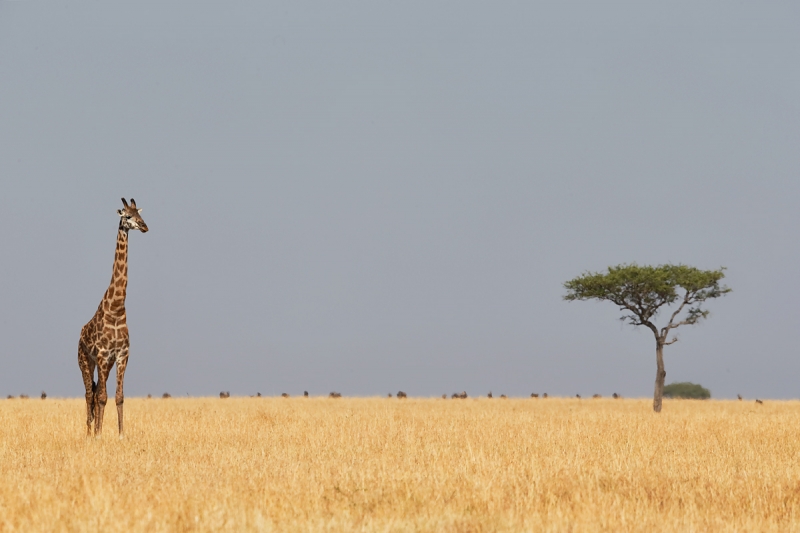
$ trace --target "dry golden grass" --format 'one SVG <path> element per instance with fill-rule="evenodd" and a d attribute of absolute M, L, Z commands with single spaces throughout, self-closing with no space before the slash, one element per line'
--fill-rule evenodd
<path fill-rule="evenodd" d="M 270 398 L 192 399 L 126 400 L 126 441 L 116 439 L 116 411 L 110 401 L 103 440 L 86 439 L 83 400 L 0 400 L 0 531 L 666 531 L 800 531 L 800 402 L 789 402 L 665 401 L 663 413 L 653 414 L 648 400 L 574 399 L 498 400 Z"/>

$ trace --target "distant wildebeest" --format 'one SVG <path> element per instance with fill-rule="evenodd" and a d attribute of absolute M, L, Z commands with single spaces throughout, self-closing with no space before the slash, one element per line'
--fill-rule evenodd
<path fill-rule="evenodd" d="M 621 397 L 622 396 L 615 392 L 612 394 L 612 398 L 615 399 L 620 399 Z"/>
<path fill-rule="evenodd" d="M 284 393 L 281 394 L 281 397 L 285 398 L 289 398 L 289 394 L 284 392 Z"/>
<path fill-rule="evenodd" d="M 14 396 L 13 395 L 9 395 L 8 394 L 7 399 L 14 399 Z"/>
<path fill-rule="evenodd" d="M 578 399 L 582 399 L 581 398 L 580 394 L 576 394 L 576 398 Z"/>
<path fill-rule="evenodd" d="M 402 391 L 398 391 L 397 396 L 397 398 L 402 399 L 408 398 L 406 393 Z"/>
<path fill-rule="evenodd" d="M 740 394 L 737 394 L 737 397 L 739 401 L 742 401 L 743 398 L 742 397 Z"/>
<path fill-rule="evenodd" d="M 465 399 L 467 398 L 467 393 L 464 391 L 460 392 L 462 393 L 454 393 L 452 397 L 454 398 Z"/>
<path fill-rule="evenodd" d="M 447 399 L 447 395 L 445 394 L 443 394 L 442 397 L 442 399 Z"/>
<path fill-rule="evenodd" d="M 548 398 L 548 394 L 546 392 L 544 393 L 543 394 L 543 398 Z"/>
<path fill-rule="evenodd" d="M 257 392 L 256 397 L 260 397 L 263 395 L 259 392 Z"/>
<path fill-rule="evenodd" d="M 162 398 L 167 399 L 167 398 L 171 398 L 171 395 L 169 393 L 165 392 L 164 394 L 163 392 Z"/>
<path fill-rule="evenodd" d="M 43 400 L 47 398 L 47 395 L 45 391 L 42 391 L 41 395 L 41 399 Z"/>
<path fill-rule="evenodd" d="M 601 398 L 601 395 L 599 394 L 595 394 L 591 397 L 595 399 Z"/>
<path fill-rule="evenodd" d="M 25 394 L 22 394 L 18 397 L 21 399 L 28 399 L 29 397 L 29 396 Z"/>
<path fill-rule="evenodd" d="M 393 396 L 392 393 L 388 393 L 387 397 L 390 398 L 394 397 Z"/>
<path fill-rule="evenodd" d="M 533 398 L 538 398 L 539 396 L 539 394 L 537 393 L 531 393 L 530 397 L 531 396 Z"/>
<path fill-rule="evenodd" d="M 757 399 L 754 401 L 758 404 L 763 404 L 763 401 L 759 399 Z"/>
<path fill-rule="evenodd" d="M 489 398 L 493 398 L 493 395 L 491 391 L 490 390 L 487 396 Z"/>
<path fill-rule="evenodd" d="M 505 394 L 501 394 L 500 398 L 503 399 L 507 399 L 507 396 Z"/>
<path fill-rule="evenodd" d="M 308 397 L 309 395 L 308 391 L 304 391 L 304 397 Z"/>
<path fill-rule="evenodd" d="M 152 397 L 151 393 L 150 395 L 149 393 L 147 396 L 147 399 L 151 399 Z"/>
<path fill-rule="evenodd" d="M 230 397 L 230 393 L 227 391 L 223 391 L 219 393 L 219 397 L 222 399 L 228 398 Z"/>
<path fill-rule="evenodd" d="M 332 392 L 328 394 L 330 398 L 341 398 L 341 393 L 337 392 Z"/>

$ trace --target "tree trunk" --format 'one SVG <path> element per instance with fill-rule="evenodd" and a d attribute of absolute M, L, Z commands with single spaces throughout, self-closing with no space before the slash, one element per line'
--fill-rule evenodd
<path fill-rule="evenodd" d="M 657 348 L 656 352 L 657 358 L 657 372 L 656 376 L 653 406 L 654 411 L 658 413 L 661 411 L 662 405 L 662 398 L 666 373 L 664 369 L 663 354 L 663 343 L 659 340 L 657 343 Z"/>

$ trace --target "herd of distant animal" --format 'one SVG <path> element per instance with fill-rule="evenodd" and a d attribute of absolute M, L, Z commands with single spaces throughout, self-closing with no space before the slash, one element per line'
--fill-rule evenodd
<path fill-rule="evenodd" d="M 115 399 L 118 415 L 119 438 L 123 438 L 124 376 L 129 353 L 129 336 L 125 308 L 128 272 L 127 266 L 128 252 L 128 234 L 130 230 L 148 231 L 148 227 L 141 216 L 142 209 L 137 207 L 133 198 L 128 202 L 122 197 L 123 209 L 116 210 L 120 218 L 117 235 L 114 266 L 111 281 L 93 317 L 81 330 L 78 348 L 78 360 L 85 388 L 87 427 L 87 436 L 92 435 L 92 425 L 94 421 L 94 435 L 99 438 L 102 433 L 102 425 L 107 397 L 106 383 L 112 367 L 116 364 L 117 381 Z M 451 394 L 452 399 L 467 399 L 467 392 Z M 332 398 L 342 398 L 340 392 L 331 392 L 328 396 Z M 407 399 L 407 394 L 400 390 L 396 396 L 400 399 Z M 224 391 L 219 394 L 222 399 L 230 397 L 230 392 Z M 164 393 L 161 398 L 171 398 L 170 393 Z M 42 391 L 41 398 L 46 400 L 47 394 Z M 616 399 L 622 398 L 615 392 L 612 397 Z M 540 396 L 536 393 L 531 393 L 532 399 Z M 96 368 L 98 381 L 94 380 Z M 25 399 L 29 397 L 23 394 L 20 398 Z M 306 390 L 303 397 L 310 396 Z M 290 397 L 286 392 L 281 397 Z M 501 395 L 500 399 L 505 399 L 507 395 Z M 489 391 L 488 398 L 494 397 Z M 599 393 L 592 398 L 600 398 Z M 547 398 L 547 392 L 541 396 Z M 7 399 L 14 399 L 10 394 Z M 764 403 L 757 399 L 758 404 Z M 442 398 L 447 399 L 446 393 Z"/>
<path fill-rule="evenodd" d="M 464 391 L 450 395 L 452 399 L 467 399 L 469 395 Z M 219 393 L 220 400 L 230 398 L 230 391 L 223 391 Z M 396 395 L 397 399 L 405 399 L 409 396 L 404 391 L 398 391 Z M 328 398 L 341 398 L 342 394 L 338 392 L 329 392 Z M 161 395 L 164 400 L 172 397 L 170 393 L 165 392 Z M 611 395 L 613 399 L 622 399 L 622 396 L 615 392 Z M 530 398 L 538 398 L 541 396 L 537 393 L 531 393 Z M 602 398 L 601 394 L 594 394 L 591 398 L 596 399 Z M 47 395 L 44 391 L 41 394 L 41 400 L 47 399 Z M 290 394 L 283 392 L 280 397 L 289 398 Z M 18 397 L 21 399 L 29 399 L 28 395 L 23 394 Z M 259 392 L 249 397 L 262 397 L 262 394 Z M 304 390 L 303 397 L 308 398 L 310 393 Z M 487 394 L 487 398 L 491 399 L 494 397 L 491 391 Z M 755 403 L 759 404 L 763 404 L 763 400 L 755 399 Z M 548 398 L 548 393 L 542 393 L 541 398 Z M 448 399 L 448 394 L 442 394 L 441 399 Z M 499 398 L 504 399 L 508 398 L 505 394 L 501 394 Z M 739 401 L 743 400 L 742 395 L 736 395 Z M 8 395 L 6 399 L 14 399 L 14 395 Z M 582 398 L 580 394 L 576 394 L 575 398 L 580 399 Z M 393 393 L 387 393 L 389 398 L 393 397 Z M 151 399 L 152 395 L 148 393 L 147 398 Z"/>

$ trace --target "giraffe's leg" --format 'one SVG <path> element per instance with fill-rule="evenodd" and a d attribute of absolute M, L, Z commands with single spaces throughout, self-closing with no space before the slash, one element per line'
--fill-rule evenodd
<path fill-rule="evenodd" d="M 129 349 L 126 347 L 121 350 L 117 360 L 117 377 L 115 398 L 118 414 L 119 435 L 120 439 L 124 438 L 123 425 L 123 410 L 124 394 L 123 390 L 124 380 L 124 376 L 127 364 Z"/>
<path fill-rule="evenodd" d="M 102 434 L 102 427 L 104 415 L 104 409 L 107 402 L 107 391 L 106 389 L 107 381 L 110 371 L 111 362 L 109 350 L 98 352 L 97 362 L 98 374 L 98 378 L 95 397 L 95 405 L 96 409 L 95 416 L 95 437 L 100 438 Z"/>
<path fill-rule="evenodd" d="M 91 436 L 91 428 L 94 417 L 94 404 L 95 384 L 93 380 L 95 366 L 94 362 L 89 356 L 89 351 L 83 342 L 79 342 L 78 353 L 78 360 L 84 382 L 85 390 L 87 421 L 87 436 Z"/>

